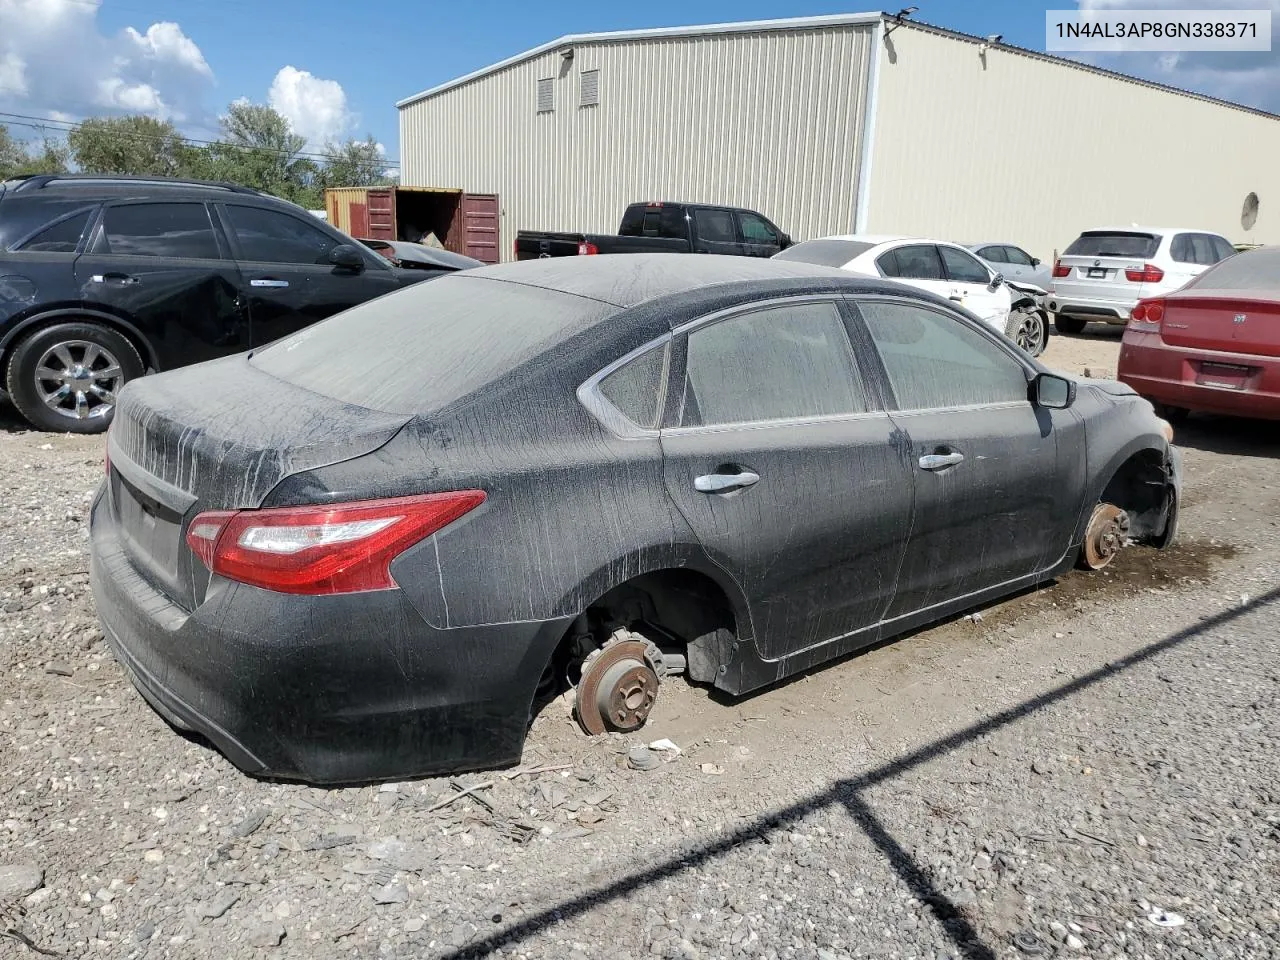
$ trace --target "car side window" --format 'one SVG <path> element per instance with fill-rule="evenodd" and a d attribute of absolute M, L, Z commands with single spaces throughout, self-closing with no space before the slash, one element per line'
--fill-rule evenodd
<path fill-rule="evenodd" d="M 979 256 L 989 261 L 996 262 L 1007 262 L 1007 248 L 1000 246 L 987 246 L 977 251 Z"/>
<path fill-rule="evenodd" d="M 895 250 L 898 272 L 896 276 L 909 279 L 940 280 L 945 279 L 942 265 L 936 246 L 930 245 L 912 245 L 899 247 Z"/>
<path fill-rule="evenodd" d="M 883 277 L 899 277 L 901 274 L 897 259 L 897 250 L 890 250 L 878 257 L 876 261 L 876 265 Z"/>
<path fill-rule="evenodd" d="M 883 362 L 900 410 L 947 408 L 1028 400 L 1028 380 L 1021 365 L 988 339 L 959 320 L 926 307 L 903 303 L 870 300 L 857 303 Z"/>
<path fill-rule="evenodd" d="M 1176 234 L 1172 241 L 1170 251 L 1171 258 L 1176 262 L 1185 263 L 1195 263 L 1190 234 Z"/>
<path fill-rule="evenodd" d="M 737 242 L 737 237 L 732 213 L 728 210 L 705 208 L 695 209 L 693 216 L 698 236 L 705 242 Z"/>
<path fill-rule="evenodd" d="M 77 250 L 93 210 L 83 210 L 58 220 L 37 233 L 21 244 L 16 249 L 32 252 L 65 253 L 73 253 Z"/>
<path fill-rule="evenodd" d="M 143 203 L 107 207 L 104 215 L 102 238 L 94 252 L 120 255 L 183 259 L 220 259 L 221 255 L 207 208 L 200 202 L 179 202 L 175 203 Z"/>
<path fill-rule="evenodd" d="M 1003 248 L 1005 252 L 1005 262 L 1028 267 L 1032 266 L 1031 257 L 1024 251 L 1019 248 L 1007 246 Z"/>
<path fill-rule="evenodd" d="M 1211 238 L 1216 251 L 1218 261 L 1220 261 L 1234 255 L 1237 251 L 1232 244 L 1224 238 L 1219 236 L 1212 236 Z"/>
<path fill-rule="evenodd" d="M 1213 238 L 1205 234 L 1192 234 L 1191 240 L 1194 262 L 1201 265 L 1209 266 L 1218 262 L 1219 258 L 1213 243 Z"/>
<path fill-rule="evenodd" d="M 760 216 L 747 212 L 742 212 L 738 214 L 742 235 L 745 242 L 750 243 L 778 246 L 778 237 L 776 231 Z"/>
<path fill-rule="evenodd" d="M 688 235 L 688 228 L 684 209 L 678 206 L 664 205 L 659 218 L 659 236 L 666 238 L 687 239 Z"/>
<path fill-rule="evenodd" d="M 330 252 L 340 242 L 327 233 L 287 214 L 258 207 L 228 204 L 225 209 L 239 244 L 242 259 L 249 261 L 299 264 L 327 264 Z"/>
<path fill-rule="evenodd" d="M 628 419 L 638 426 L 649 429 L 656 428 L 660 412 L 660 402 L 665 389 L 665 376 L 670 345 L 669 341 L 660 346 L 650 349 L 602 378 L 599 384 L 600 393 Z"/>
<path fill-rule="evenodd" d="M 991 281 L 989 270 L 970 254 L 957 248 L 941 245 L 938 249 L 946 268 L 948 278 L 956 282 L 981 284 L 985 285 Z"/>
<path fill-rule="evenodd" d="M 738 315 L 696 329 L 688 336 L 685 385 L 679 424 L 686 427 L 856 414 L 873 408 L 857 367 L 839 307 L 827 301 L 772 306 Z"/>

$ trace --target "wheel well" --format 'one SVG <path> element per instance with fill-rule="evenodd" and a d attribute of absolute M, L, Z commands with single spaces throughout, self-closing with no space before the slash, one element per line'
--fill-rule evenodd
<path fill-rule="evenodd" d="M 20 328 L 0 351 L 0 373 L 7 369 L 8 357 L 18 344 L 42 330 L 61 323 L 90 323 L 108 327 L 129 341 L 143 361 L 145 368 L 154 371 L 159 369 L 154 351 L 144 337 L 130 325 L 108 314 L 78 310 L 70 310 L 53 315 L 45 315 Z"/>
<path fill-rule="evenodd" d="M 1131 456 L 1114 474 L 1102 494 L 1100 502 L 1113 504 L 1128 512 L 1130 523 L 1130 536 L 1137 540 L 1149 539 L 1162 534 L 1167 505 L 1168 475 L 1164 456 L 1159 450 L 1145 449 Z"/>
<path fill-rule="evenodd" d="M 689 677 L 698 682 L 712 682 L 737 631 L 731 602 L 723 589 L 707 575 L 688 569 L 668 569 L 643 574 L 613 588 L 589 605 L 568 630 L 553 658 L 552 667 L 559 675 L 572 677 L 575 664 L 619 628 L 634 630 L 656 643 L 665 654 L 683 655 Z"/>

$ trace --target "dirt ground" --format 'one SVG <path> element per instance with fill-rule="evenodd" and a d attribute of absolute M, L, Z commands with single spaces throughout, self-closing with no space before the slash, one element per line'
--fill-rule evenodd
<path fill-rule="evenodd" d="M 1177 958 L 1280 957 L 1280 783 L 1274 769 L 1280 738 L 1280 480 L 1280 426 L 1196 417 L 1178 429 L 1188 464 L 1182 542 L 1164 553 L 1133 547 L 1105 574 L 1071 574 L 1054 584 L 735 701 L 678 682 L 666 685 L 643 736 L 583 738 L 560 702 L 538 716 L 519 770 L 327 791 L 247 779 L 205 744 L 178 735 L 139 699 L 102 642 L 87 589 L 86 508 L 101 475 L 102 439 L 33 434 L 0 412 L 0 956 L 231 958 L 250 957 L 763 957 L 767 958 L 1112 956 Z M 1083 336 L 1054 335 L 1044 362 L 1065 372 L 1113 375 L 1120 330 L 1090 328 Z M 628 767 L 627 749 L 665 737 L 682 748 L 649 772 Z"/>

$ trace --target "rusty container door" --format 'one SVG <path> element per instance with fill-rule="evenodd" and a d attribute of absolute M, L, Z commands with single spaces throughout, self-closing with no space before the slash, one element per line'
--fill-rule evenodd
<path fill-rule="evenodd" d="M 463 226 L 463 253 L 487 264 L 499 263 L 499 208 L 497 195 L 463 194 L 461 205 Z"/>
<path fill-rule="evenodd" d="M 362 236 L 359 225 L 352 221 L 354 208 L 367 204 L 367 188 L 351 187 L 330 188 L 325 191 L 325 204 L 329 223 L 337 229 L 357 238 Z"/>
<path fill-rule="evenodd" d="M 361 202 L 351 202 L 349 206 L 349 213 L 350 227 L 345 231 L 351 236 L 358 239 L 370 239 L 370 220 L 368 204 Z"/>
<path fill-rule="evenodd" d="M 393 241 L 397 239 L 397 230 L 395 204 L 395 189 L 390 187 L 367 189 L 367 238 Z"/>

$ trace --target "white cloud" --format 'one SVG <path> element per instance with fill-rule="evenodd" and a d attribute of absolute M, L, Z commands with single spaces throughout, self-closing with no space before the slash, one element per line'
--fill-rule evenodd
<path fill-rule="evenodd" d="M 155 22 L 142 31 L 129 27 L 112 36 L 101 33 L 97 20 L 97 5 L 77 0 L 0 0 L 0 111 L 45 116 L 80 117 L 105 113 L 139 112 L 189 125 L 207 125 L 211 116 L 204 103 L 214 83 L 214 73 L 197 45 L 175 22 Z"/>
<path fill-rule="evenodd" d="M 1270 9 L 1272 14 L 1272 51 L 1228 52 L 1132 53 L 1077 56 L 1082 61 L 1142 78 L 1280 114 L 1280 5 L 1279 0 L 1090 0 L 1077 0 L 1080 9 L 1102 11 L 1122 9 L 1127 10 Z"/>
<path fill-rule="evenodd" d="M 353 127 L 355 119 L 348 109 L 345 91 L 337 81 L 318 78 L 309 72 L 287 65 L 276 74 L 268 93 L 268 104 L 288 120 L 294 132 L 306 138 L 312 147 L 321 147 L 326 141 L 342 139 Z"/>

